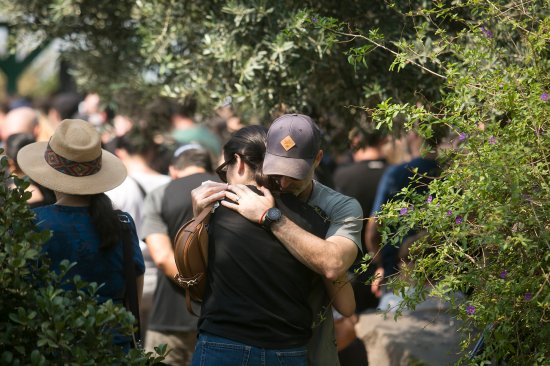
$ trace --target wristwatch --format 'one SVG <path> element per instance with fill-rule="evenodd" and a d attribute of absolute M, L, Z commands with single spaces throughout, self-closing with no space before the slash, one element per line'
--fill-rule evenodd
<path fill-rule="evenodd" d="M 268 209 L 266 213 L 265 214 L 264 219 L 262 223 L 262 227 L 268 230 L 270 230 L 272 224 L 279 221 L 282 217 L 282 213 L 281 212 L 278 208 L 274 207 L 269 209 Z"/>

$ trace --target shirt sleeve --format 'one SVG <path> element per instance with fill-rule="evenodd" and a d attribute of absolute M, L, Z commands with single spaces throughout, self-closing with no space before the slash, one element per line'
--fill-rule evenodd
<path fill-rule="evenodd" d="M 361 234 L 363 226 L 363 211 L 358 201 L 354 198 L 345 195 L 321 184 L 315 181 L 314 190 L 308 203 L 314 207 L 318 207 L 326 216 L 330 224 L 324 239 L 334 236 L 341 236 L 349 239 L 355 243 L 360 253 L 362 252 L 362 238 Z"/>
<path fill-rule="evenodd" d="M 363 226 L 363 214 L 362 209 L 359 203 L 356 199 L 343 195 L 332 205 L 332 209 L 328 213 L 331 223 L 326 235 L 326 238 L 333 236 L 340 236 L 345 237 L 353 241 L 357 246 L 360 252 L 362 252 L 362 241 L 361 234 Z"/>
<path fill-rule="evenodd" d="M 161 214 L 162 199 L 167 185 L 164 185 L 154 190 L 148 194 L 145 200 L 144 207 L 142 234 L 142 239 L 145 239 L 148 235 L 155 234 L 164 234 L 168 235 L 168 228 L 166 224 L 163 220 Z"/>

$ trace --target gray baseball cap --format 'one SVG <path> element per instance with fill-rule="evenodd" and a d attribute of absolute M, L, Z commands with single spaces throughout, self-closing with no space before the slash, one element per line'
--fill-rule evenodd
<path fill-rule="evenodd" d="M 285 114 L 274 120 L 269 129 L 267 135 L 267 145 L 266 152 L 263 164 L 263 173 L 266 175 L 278 175 L 287 176 L 296 179 L 304 179 L 310 170 L 314 162 L 316 156 L 320 149 L 321 138 L 321 134 L 320 130 L 313 120 L 308 116 L 300 114 Z"/>

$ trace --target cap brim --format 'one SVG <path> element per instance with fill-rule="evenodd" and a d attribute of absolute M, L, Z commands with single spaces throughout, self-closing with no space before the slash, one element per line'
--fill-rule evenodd
<path fill-rule="evenodd" d="M 301 159 L 284 157 L 267 153 L 266 152 L 263 164 L 263 175 L 279 175 L 301 180 L 306 178 L 313 164 L 314 159 Z"/>
<path fill-rule="evenodd" d="M 100 171 L 94 174 L 80 177 L 68 175 L 60 172 L 48 165 L 44 158 L 44 153 L 46 149 L 48 142 L 37 142 L 23 147 L 19 152 L 17 156 L 17 162 L 22 171 L 34 181 L 39 184 L 52 190 L 69 194 L 82 195 L 97 194 L 105 192 L 118 186 L 123 182 L 127 175 L 126 169 L 123 163 L 115 156 L 106 150 L 102 150 L 102 165 Z"/>

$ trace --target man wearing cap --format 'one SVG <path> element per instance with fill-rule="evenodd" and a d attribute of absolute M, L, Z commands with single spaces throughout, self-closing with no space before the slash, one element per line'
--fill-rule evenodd
<path fill-rule="evenodd" d="M 286 114 L 276 119 L 269 129 L 267 136 L 267 147 L 263 167 L 263 173 L 272 177 L 278 185 L 281 191 L 291 193 L 310 205 L 319 209 L 331 223 L 325 238 L 320 238 L 308 233 L 282 214 L 275 206 L 273 197 L 267 188 L 261 188 L 263 196 L 257 194 L 244 185 L 226 185 L 207 182 L 192 192 L 195 213 L 215 201 L 225 197 L 232 201 L 222 201 L 223 205 L 236 211 L 251 221 L 258 222 L 273 233 L 285 246 L 294 257 L 316 272 L 329 279 L 335 280 L 350 267 L 356 258 L 361 244 L 362 219 L 363 215 L 360 205 L 355 199 L 343 195 L 321 184 L 314 179 L 314 173 L 323 156 L 320 130 L 310 117 L 299 114 Z M 314 329 L 313 336 L 308 346 L 309 361 L 310 365 L 339 365 L 335 343 L 332 312 L 327 310 L 325 320 Z M 319 314 L 328 303 L 328 298 L 321 283 L 310 296 L 310 303 L 314 314 Z"/>

